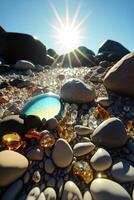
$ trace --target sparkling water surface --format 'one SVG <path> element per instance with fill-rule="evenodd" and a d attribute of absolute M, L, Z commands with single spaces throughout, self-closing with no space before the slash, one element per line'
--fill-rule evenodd
<path fill-rule="evenodd" d="M 34 97 L 26 104 L 22 110 L 22 114 L 31 115 L 35 115 L 40 117 L 40 119 L 46 118 L 45 119 L 47 120 L 53 117 L 54 117 L 60 113 L 61 109 L 61 105 L 60 98 L 59 96 L 54 94 L 55 93 L 48 93 Z"/>

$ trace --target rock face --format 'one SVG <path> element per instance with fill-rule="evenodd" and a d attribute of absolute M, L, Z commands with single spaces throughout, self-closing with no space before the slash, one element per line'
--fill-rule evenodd
<path fill-rule="evenodd" d="M 134 181 L 134 168 L 132 164 L 128 160 L 124 159 L 117 159 L 114 163 L 111 170 L 111 173 L 114 179 L 119 182 L 124 183 L 130 182 Z"/>
<path fill-rule="evenodd" d="M 0 187 L 6 186 L 10 184 L 16 180 L 23 175 L 26 170 L 28 166 L 28 160 L 22 155 L 14 151 L 9 150 L 5 150 L 0 152 L 0 178 L 1 176 L 0 183 Z"/>
<path fill-rule="evenodd" d="M 92 151 L 95 147 L 95 145 L 93 143 L 89 142 L 81 143 L 83 142 L 75 144 L 73 149 L 74 155 L 75 156 L 77 157 L 85 155 Z"/>
<path fill-rule="evenodd" d="M 105 149 L 101 148 L 100 147 L 92 157 L 90 161 L 91 166 L 92 164 L 93 169 L 95 169 L 97 171 L 102 171 L 106 170 L 110 167 L 112 163 L 112 159 L 110 155 Z"/>
<path fill-rule="evenodd" d="M 101 60 L 106 60 L 111 62 L 112 61 L 118 60 L 120 59 L 125 55 L 131 52 L 127 49 L 121 44 L 115 41 L 111 40 L 106 40 L 100 47 L 98 51 L 97 59 L 98 58 L 99 58 L 101 62 Z"/>
<path fill-rule="evenodd" d="M 46 55 L 46 47 L 38 40 L 34 39 L 31 35 L 19 33 L 13 33 L 5 32 L 0 34 L 0 54 L 3 59 L 9 64 L 14 64 L 19 60 L 27 60 L 33 62 L 34 64 L 38 64 L 45 65 Z"/>
<path fill-rule="evenodd" d="M 5 133 L 12 132 L 16 132 L 22 134 L 20 133 L 24 134 L 24 128 L 23 123 L 24 125 L 24 120 L 22 119 L 17 115 L 13 115 L 6 117 L 1 120 L 0 123 L 0 135 L 3 135 Z"/>
<path fill-rule="evenodd" d="M 71 146 L 65 141 L 67 140 L 62 139 L 58 139 L 54 146 L 52 154 L 52 158 L 56 166 L 61 167 L 63 168 L 68 166 L 71 162 L 73 158 L 73 152 Z"/>
<path fill-rule="evenodd" d="M 65 184 L 61 200 L 74 200 L 72 199 L 82 200 L 82 196 L 80 190 L 79 189 L 74 182 L 70 181 L 67 181 Z"/>
<path fill-rule="evenodd" d="M 78 79 L 70 79 L 66 81 L 63 85 L 61 89 L 61 91 L 60 95 L 62 99 L 71 103 L 88 103 L 94 100 L 95 96 L 95 91 L 92 85 L 93 84 L 89 85 L 85 84 L 84 82 Z"/>
<path fill-rule="evenodd" d="M 132 87 L 134 84 L 134 65 L 134 53 L 131 53 L 125 56 L 118 62 L 109 70 L 104 78 L 104 84 L 106 88 L 110 90 L 118 93 L 122 95 L 133 97 L 134 97 L 134 89 L 133 91 Z"/>
<path fill-rule="evenodd" d="M 111 180 L 101 178 L 101 179 L 98 178 L 94 180 L 91 184 L 90 189 L 92 196 L 94 200 L 131 200 L 131 198 L 128 193 L 122 186 L 115 182 Z"/>
<path fill-rule="evenodd" d="M 112 117 L 102 122 L 95 130 L 91 136 L 92 142 L 100 146 L 112 148 L 115 148 L 123 146 L 126 142 L 128 138 L 123 123 L 118 118 Z"/>

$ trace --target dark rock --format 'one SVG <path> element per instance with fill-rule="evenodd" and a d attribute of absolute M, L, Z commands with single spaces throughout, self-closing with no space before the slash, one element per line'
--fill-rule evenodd
<path fill-rule="evenodd" d="M 0 33 L 6 32 L 2 26 L 0 26 Z"/>
<path fill-rule="evenodd" d="M 0 89 L 1 89 L 5 88 L 9 86 L 9 83 L 6 81 L 2 81 L 4 82 L 0 83 Z"/>
<path fill-rule="evenodd" d="M 52 49 L 48 49 L 47 52 L 48 55 L 54 58 L 57 58 L 58 56 L 58 54 Z"/>
<path fill-rule="evenodd" d="M 19 33 L 12 33 L 6 32 L 0 34 L 0 55 L 7 63 L 12 64 L 16 63 L 19 60 L 27 60 L 33 62 L 34 64 L 38 64 L 45 65 L 46 57 L 46 49 L 45 45 L 38 40 L 37 40 L 33 37 L 31 35 Z"/>
<path fill-rule="evenodd" d="M 44 64 L 49 65 L 51 66 L 55 61 L 55 59 L 49 55 L 46 55 L 46 63 Z"/>
<path fill-rule="evenodd" d="M 125 55 L 131 52 L 127 49 L 121 44 L 115 41 L 111 40 L 106 40 L 100 47 L 98 51 L 97 57 L 96 57 L 99 62 L 104 60 L 112 62 L 114 61 L 118 61 L 120 59 Z"/>
<path fill-rule="evenodd" d="M 74 67 L 86 66 L 90 66 L 91 67 L 96 65 L 94 56 L 95 56 L 94 52 L 83 46 L 80 47 L 71 52 L 66 54 L 59 57 L 59 61 L 64 65 L 68 65 L 66 66 L 70 65 Z"/>
<path fill-rule="evenodd" d="M 7 72 L 11 70 L 13 68 L 6 64 L 1 64 L 0 67 L 0 74 L 6 73 Z"/>
<path fill-rule="evenodd" d="M 27 80 L 24 80 L 20 78 L 17 78 L 15 79 L 14 80 L 9 82 L 11 86 L 13 86 L 19 88 L 23 88 L 35 85 L 33 83 Z"/>
<path fill-rule="evenodd" d="M 110 90 L 118 93 L 122 95 L 133 97 L 134 97 L 134 92 L 133 88 L 134 82 L 134 53 L 131 53 L 125 56 L 118 62 L 109 70 L 104 78 L 104 84 L 106 88 Z"/>
<path fill-rule="evenodd" d="M 29 116 L 25 116 L 24 121 L 24 125 L 27 131 L 31 129 L 37 128 L 37 129 L 41 127 L 42 123 L 39 117 L 34 115 L 27 115 Z"/>
<path fill-rule="evenodd" d="M 2 135 L 9 132 L 16 132 L 22 134 L 24 134 L 24 120 L 19 117 L 19 115 L 10 115 L 10 116 L 3 118 L 0 122 L 0 135 Z"/>

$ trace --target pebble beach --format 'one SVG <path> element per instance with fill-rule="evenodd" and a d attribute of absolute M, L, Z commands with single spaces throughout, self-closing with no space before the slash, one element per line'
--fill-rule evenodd
<path fill-rule="evenodd" d="M 34 64 L 34 62 L 23 59 L 17 60 L 15 64 L 7 64 L 1 57 L 0 66 L 0 200 L 109 200 L 134 200 L 134 99 L 133 101 L 134 93 L 132 86 L 134 82 L 133 78 L 134 72 L 133 68 L 134 62 L 134 53 L 128 52 L 119 59 L 115 54 L 110 62 L 105 56 L 105 58 L 94 56 L 91 63 L 91 55 L 90 62 L 85 66 L 75 66 L 63 63 L 45 64 Z M 58 96 L 61 106 L 60 114 L 47 119 L 47 112 L 45 117 L 40 117 L 40 115 L 23 115 L 22 110 L 27 103 L 37 96 L 46 94 L 51 96 L 53 94 Z M 90 66 L 92 62 L 96 62 L 94 66 Z M 6 72 L 4 65 L 8 68 Z M 7 65 L 11 67 L 10 71 Z M 122 51 L 126 51 L 120 47 Z"/>

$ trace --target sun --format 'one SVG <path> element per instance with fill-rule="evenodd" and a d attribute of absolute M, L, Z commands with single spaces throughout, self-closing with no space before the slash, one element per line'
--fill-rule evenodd
<path fill-rule="evenodd" d="M 88 17 L 89 15 L 89 13 L 86 15 L 78 22 L 78 18 L 80 10 L 80 5 L 78 5 L 77 9 L 76 9 L 73 17 L 69 16 L 69 11 L 67 3 L 65 6 L 65 16 L 63 17 L 61 17 L 55 6 L 51 3 L 50 5 L 55 16 L 56 22 L 55 24 L 50 24 L 54 31 L 54 35 L 53 36 L 56 42 L 56 46 L 58 47 L 59 52 L 61 52 L 63 54 L 68 53 L 72 51 L 77 48 L 84 43 L 85 37 L 84 38 L 83 24 Z"/>
<path fill-rule="evenodd" d="M 70 25 L 66 26 L 65 26 L 60 29 L 59 29 L 57 38 L 59 43 L 61 46 L 61 47 L 65 53 L 67 53 L 75 49 L 80 43 L 81 37 L 79 32 L 81 32 L 75 27 L 73 27 Z"/>

